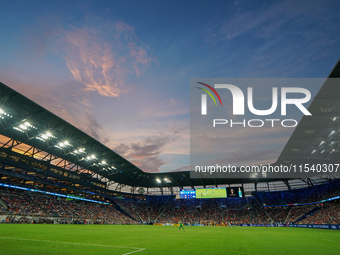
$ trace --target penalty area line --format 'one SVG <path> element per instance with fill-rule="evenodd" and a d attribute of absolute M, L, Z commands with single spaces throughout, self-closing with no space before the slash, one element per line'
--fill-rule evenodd
<path fill-rule="evenodd" d="M 144 248 L 133 247 L 121 246 L 104 245 L 96 244 L 78 243 L 69 242 L 65 242 L 46 240 L 30 239 L 22 238 L 18 238 L 4 237 L 0 237 L 2 239 L 16 240 L 29 241 L 38 242 L 57 243 L 62 244 L 77 245 L 101 247 L 114 248 L 130 249 L 134 249 L 135 251 L 130 252 L 122 254 L 123 255 L 127 255 L 147 250 Z"/>

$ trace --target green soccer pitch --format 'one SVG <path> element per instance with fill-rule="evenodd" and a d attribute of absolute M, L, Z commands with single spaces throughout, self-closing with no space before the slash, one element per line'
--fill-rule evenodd
<path fill-rule="evenodd" d="M 334 230 L 260 227 L 185 227 L 186 232 L 179 232 L 178 227 L 172 226 L 148 226 L 76 225 L 34 225 L 0 224 L 0 254 L 23 254 L 27 255 L 32 254 L 60 254 L 65 255 L 70 254 L 125 255 L 132 254 L 136 255 L 155 254 L 183 254 L 187 255 L 194 254 L 228 254 L 232 255 L 237 254 L 272 254 L 276 255 L 285 254 L 303 255 L 310 254 L 340 254 L 340 231 Z"/>

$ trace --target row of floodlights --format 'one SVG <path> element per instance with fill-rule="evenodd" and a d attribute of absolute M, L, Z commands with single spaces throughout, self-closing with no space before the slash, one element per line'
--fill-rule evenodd
<path fill-rule="evenodd" d="M 329 133 L 328 137 L 329 137 L 333 136 L 336 132 L 337 131 L 333 130 Z M 327 141 L 322 140 L 319 145 L 319 147 L 323 146 L 326 142 Z M 311 153 L 312 155 L 316 153 L 317 151 L 318 150 L 314 149 L 313 150 Z M 320 152 L 322 155 L 325 151 L 325 149 L 322 149 Z M 330 144 L 331 146 L 334 145 L 334 141 L 333 140 Z M 333 120 L 334 121 L 338 118 L 334 117 Z M 336 151 L 334 150 L 336 149 L 332 149 L 332 152 Z"/>
<path fill-rule="evenodd" d="M 0 108 L 0 119 L 5 119 L 7 117 L 12 118 L 12 116 L 11 115 L 7 113 L 3 110 Z"/>
<path fill-rule="evenodd" d="M 37 129 L 37 128 L 27 121 L 25 121 L 17 127 L 13 128 L 18 131 L 23 133 L 31 129 Z M 48 131 L 36 137 L 36 139 L 40 140 L 44 142 L 50 138 L 57 139 L 50 131 Z M 67 147 L 71 147 L 73 146 L 69 143 L 67 140 L 60 142 L 54 146 L 60 149 L 63 149 Z M 85 148 L 80 148 L 76 150 L 74 150 L 72 154 L 77 155 L 81 154 L 85 154 Z M 82 160 L 86 160 L 91 161 L 91 160 L 95 160 L 98 158 L 93 154 L 82 158 Z M 98 165 L 102 166 L 106 166 L 107 164 L 105 160 L 102 160 Z M 113 166 L 111 166 L 106 168 L 110 170 L 115 169 L 117 169 Z M 0 116 L 7 113 L 3 112 L 4 111 L 0 109 Z M 11 116 L 7 114 L 8 115 L 5 116 Z"/>
<path fill-rule="evenodd" d="M 173 182 L 169 179 L 168 178 L 164 178 L 163 181 L 164 183 L 168 183 L 168 184 Z M 156 178 L 156 182 L 160 184 L 162 183 L 162 180 L 160 178 Z"/>
<path fill-rule="evenodd" d="M 28 130 L 33 129 L 37 129 L 37 128 L 27 121 L 26 121 L 22 123 L 17 127 L 14 127 L 14 129 L 19 131 L 23 133 Z"/>

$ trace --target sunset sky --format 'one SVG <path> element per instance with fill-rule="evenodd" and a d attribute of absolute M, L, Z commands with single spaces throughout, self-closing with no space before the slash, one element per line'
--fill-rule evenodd
<path fill-rule="evenodd" d="M 21 93 L 66 120 L 126 158 L 145 171 L 152 172 L 161 172 L 185 169 L 189 164 L 190 79 L 199 77 L 278 78 L 326 78 L 340 57 L 340 1 L 295 1 L 291 0 L 277 1 L 253 1 L 249 0 L 223 1 L 141 1 L 133 0 L 63 1 L 59 0 L 23 1 L 0 1 L 0 81 Z M 264 149 L 272 152 L 266 160 L 274 162 L 292 133 L 282 132 L 276 141 Z M 260 150 L 255 151 L 244 151 L 243 157 L 254 157 L 265 152 Z M 316 93 L 319 88 L 311 86 L 310 90 Z M 229 152 L 228 159 L 236 153 Z"/>

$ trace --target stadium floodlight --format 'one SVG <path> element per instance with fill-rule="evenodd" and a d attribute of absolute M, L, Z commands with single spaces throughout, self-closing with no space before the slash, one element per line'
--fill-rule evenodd
<path fill-rule="evenodd" d="M 53 138 L 51 137 L 56 138 L 51 134 L 52 133 L 48 131 L 44 133 L 39 137 L 43 139 L 43 140 L 47 140 L 49 138 Z M 39 139 L 38 136 L 37 138 Z"/>
<path fill-rule="evenodd" d="M 17 127 L 12 128 L 14 129 L 23 133 L 25 132 L 21 129 Z"/>
<path fill-rule="evenodd" d="M 314 149 L 311 154 L 314 154 L 317 150 Z"/>
<path fill-rule="evenodd" d="M 14 129 L 19 131 L 23 132 L 27 131 L 31 129 L 37 129 L 37 128 L 27 121 L 23 121 L 18 127 L 14 127 Z"/>
<path fill-rule="evenodd" d="M 76 154 L 80 154 L 85 152 L 85 149 L 84 148 L 80 148 L 76 150 L 74 150 L 75 155 Z"/>
<path fill-rule="evenodd" d="M 63 148 L 68 146 L 72 146 L 71 145 L 66 139 L 66 141 L 60 142 L 58 143 L 57 147 Z"/>
<path fill-rule="evenodd" d="M 163 179 L 165 183 L 172 183 L 172 182 L 169 178 L 165 178 Z"/>
<path fill-rule="evenodd" d="M 336 121 L 337 119 L 336 115 L 335 117 L 332 118 L 333 121 Z"/>
<path fill-rule="evenodd" d="M 157 183 L 161 183 L 162 182 L 158 177 L 156 180 Z"/>
<path fill-rule="evenodd" d="M 105 160 L 102 160 L 101 164 L 104 165 L 106 165 L 107 164 Z"/>
<path fill-rule="evenodd" d="M 321 141 L 319 145 L 320 146 L 322 146 L 325 142 L 326 141 Z"/>
<path fill-rule="evenodd" d="M 0 107 L 0 118 L 3 119 L 6 117 L 8 117 L 12 118 L 12 116 L 7 113 L 2 109 Z"/>
<path fill-rule="evenodd" d="M 86 160 L 91 160 L 96 159 L 96 156 L 93 154 L 88 156 L 87 155 Z"/>
<path fill-rule="evenodd" d="M 336 131 L 334 130 L 332 130 L 329 135 L 329 137 L 336 133 Z"/>
<path fill-rule="evenodd" d="M 26 125 L 22 124 L 18 126 L 20 127 L 18 128 L 21 128 L 23 130 L 27 130 L 28 128 Z"/>

